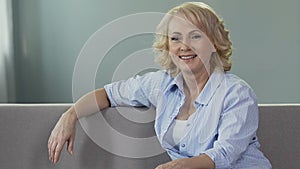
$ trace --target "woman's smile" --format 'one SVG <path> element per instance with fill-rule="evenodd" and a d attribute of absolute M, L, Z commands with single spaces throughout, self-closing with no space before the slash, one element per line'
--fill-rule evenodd
<path fill-rule="evenodd" d="M 197 55 L 181 55 L 178 57 L 182 60 L 186 61 L 190 61 L 197 57 Z"/>

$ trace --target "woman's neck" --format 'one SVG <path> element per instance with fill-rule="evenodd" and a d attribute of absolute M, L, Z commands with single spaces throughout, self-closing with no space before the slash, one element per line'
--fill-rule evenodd
<path fill-rule="evenodd" d="M 202 90 L 207 82 L 209 77 L 209 74 L 206 70 L 198 73 L 183 73 L 184 85 L 185 94 L 191 97 L 192 98 L 196 99 L 199 95 Z"/>

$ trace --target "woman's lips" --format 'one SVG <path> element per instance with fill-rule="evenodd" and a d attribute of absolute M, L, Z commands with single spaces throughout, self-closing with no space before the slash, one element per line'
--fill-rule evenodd
<path fill-rule="evenodd" d="M 183 55 L 185 56 L 182 55 L 178 57 L 182 60 L 189 60 L 194 58 L 198 56 L 196 55 Z"/>

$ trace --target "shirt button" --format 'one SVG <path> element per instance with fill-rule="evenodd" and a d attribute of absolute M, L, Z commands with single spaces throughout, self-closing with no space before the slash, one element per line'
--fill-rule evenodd
<path fill-rule="evenodd" d="M 185 145 L 186 144 L 181 144 L 181 148 L 182 146 L 184 149 Z"/>
<path fill-rule="evenodd" d="M 189 125 L 191 124 L 187 124 L 187 127 L 191 126 Z"/>

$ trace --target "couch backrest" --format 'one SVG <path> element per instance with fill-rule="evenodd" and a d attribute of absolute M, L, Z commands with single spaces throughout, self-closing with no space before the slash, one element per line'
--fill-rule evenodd
<path fill-rule="evenodd" d="M 51 131 L 62 112 L 69 108 L 71 104 L 35 104 L 31 105 L 19 104 L 0 104 L 0 167 L 2 169 L 96 169 L 154 169 L 157 165 L 170 160 L 166 153 L 154 155 L 154 152 L 158 150 L 159 144 L 153 146 L 152 156 L 145 156 L 142 158 L 137 158 L 132 155 L 136 154 L 139 155 L 143 154 L 140 148 L 124 154 L 118 154 L 120 148 L 129 146 L 125 143 L 114 150 L 114 147 L 104 146 L 102 145 L 112 145 L 118 142 L 113 142 L 114 138 L 108 143 L 97 142 L 105 137 L 104 141 L 113 137 L 113 134 L 94 138 L 91 133 L 100 131 L 102 130 L 91 130 L 92 126 L 86 123 L 92 122 L 97 125 L 100 115 L 99 113 L 86 118 L 78 123 L 74 151 L 74 156 L 69 156 L 64 148 L 60 162 L 54 166 L 48 159 L 47 141 Z M 298 156 L 300 148 L 300 129 L 299 125 L 300 119 L 300 105 L 260 105 L 260 118 L 258 134 L 259 140 L 262 146 L 261 148 L 264 153 L 270 160 L 274 169 L 295 169 L 300 167 L 300 161 Z M 149 110 L 133 108 L 127 108 L 120 109 L 110 108 L 101 113 L 111 127 L 110 134 L 116 131 L 126 136 L 140 140 L 144 138 L 152 138 L 155 134 L 153 128 L 153 121 L 138 122 L 131 119 L 129 120 L 121 114 L 125 112 L 133 112 L 142 110 L 141 113 L 154 113 L 154 110 Z"/>
<path fill-rule="evenodd" d="M 300 104 L 294 104 L 292 105 L 260 105 L 259 108 L 260 113 L 259 122 L 258 137 L 261 144 L 261 149 L 271 162 L 273 166 L 273 169 L 298 169 L 300 165 L 300 160 L 299 156 L 300 150 Z"/>

